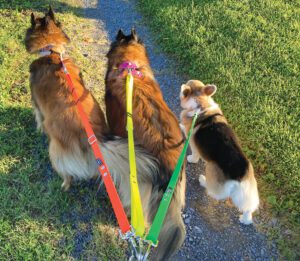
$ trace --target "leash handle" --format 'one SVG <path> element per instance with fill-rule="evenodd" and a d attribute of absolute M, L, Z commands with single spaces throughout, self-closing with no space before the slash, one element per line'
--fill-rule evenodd
<path fill-rule="evenodd" d="M 126 79 L 126 98 L 127 120 L 128 144 L 129 157 L 130 175 L 131 200 L 131 223 L 136 235 L 140 237 L 144 236 L 145 230 L 145 225 L 143 212 L 140 195 L 137 176 L 136 166 L 135 149 L 134 145 L 133 122 L 132 114 L 133 86 L 133 80 L 132 69 L 128 67 L 128 73 Z"/>
<path fill-rule="evenodd" d="M 179 157 L 176 165 L 170 180 L 167 188 L 163 196 L 161 201 L 157 212 L 148 234 L 146 237 L 146 241 L 150 241 L 153 246 L 157 246 L 158 242 L 158 238 L 163 224 L 163 222 L 167 213 L 174 191 L 179 178 L 183 163 L 184 163 L 185 156 L 191 136 L 194 126 L 198 115 L 199 114 L 195 113 L 190 130 L 189 131 L 187 139 L 184 145 L 184 147 Z"/>
<path fill-rule="evenodd" d="M 125 234 L 130 231 L 130 225 L 120 199 L 105 161 L 98 144 L 97 139 L 86 114 L 83 108 L 79 97 L 77 93 L 70 75 L 63 61 L 61 56 L 61 63 L 69 89 L 76 104 L 77 108 L 79 114 L 88 138 L 88 141 L 93 151 L 96 161 L 98 165 L 98 170 L 101 175 L 102 179 L 104 183 L 114 211 L 116 217 L 122 233 Z"/>

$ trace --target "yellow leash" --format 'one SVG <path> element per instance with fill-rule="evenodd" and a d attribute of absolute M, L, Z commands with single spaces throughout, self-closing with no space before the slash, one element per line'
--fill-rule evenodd
<path fill-rule="evenodd" d="M 130 175 L 131 197 L 131 223 L 136 235 L 140 237 L 144 236 L 145 229 L 145 225 L 142 207 L 139 189 L 138 184 L 136 168 L 135 151 L 134 144 L 133 125 L 132 110 L 133 88 L 133 75 L 129 69 L 126 79 L 126 95 L 127 117 L 127 123 L 128 141 L 129 155 Z"/>

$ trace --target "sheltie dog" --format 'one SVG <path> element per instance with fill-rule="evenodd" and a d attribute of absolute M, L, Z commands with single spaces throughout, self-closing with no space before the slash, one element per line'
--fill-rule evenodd
<path fill-rule="evenodd" d="M 64 52 L 65 46 L 70 40 L 62 29 L 60 23 L 56 20 L 51 7 L 48 12 L 43 18 L 36 18 L 32 13 L 31 18 L 31 26 L 27 31 L 25 39 L 26 50 L 30 53 L 39 53 L 43 56 L 34 61 L 30 66 L 30 84 L 32 100 L 38 128 L 42 129 L 49 139 L 49 153 L 52 166 L 63 179 L 62 188 L 68 190 L 73 179 L 88 179 L 98 176 L 97 165 L 87 140 L 84 128 L 66 81 L 60 60 L 60 54 Z M 112 136 L 108 132 L 103 113 L 94 97 L 85 87 L 79 69 L 70 58 L 64 58 L 64 62 L 70 74 L 81 103 L 93 129 L 106 162 L 109 168 L 123 205 L 128 216 L 130 215 L 130 189 L 127 139 Z M 135 149 L 139 184 L 144 214 L 147 223 L 153 220 L 153 209 L 161 197 L 161 191 L 158 184 L 159 170 L 158 160 L 138 144 Z M 162 241 L 161 245 L 166 245 L 174 246 L 173 239 L 168 237 L 170 229 L 176 224 L 177 217 L 172 209 L 161 232 L 161 238 L 167 238 L 169 242 Z M 173 249 L 162 248 L 157 252 L 161 256 L 166 256 Z"/>
<path fill-rule="evenodd" d="M 252 224 L 252 214 L 258 207 L 259 203 L 259 199 L 256 180 L 254 176 L 254 171 L 251 163 L 246 157 L 242 150 L 237 138 L 227 121 L 218 105 L 212 98 L 217 89 L 215 85 L 204 85 L 201 81 L 191 80 L 181 86 L 180 99 L 183 110 L 181 113 L 181 126 L 186 135 L 190 129 L 194 113 L 197 112 L 198 116 L 192 135 L 190 143 L 192 154 L 186 157 L 189 163 L 197 163 L 201 156 L 204 160 L 206 164 L 205 171 L 205 175 L 200 175 L 199 180 L 201 185 L 206 188 L 209 195 L 218 200 L 230 198 L 236 207 L 244 214 L 240 216 L 240 221 L 244 224 Z"/>
<path fill-rule="evenodd" d="M 156 200 L 152 202 L 151 214 L 152 220 L 156 212 L 163 193 L 167 186 L 181 152 L 183 140 L 178 120 L 164 101 L 160 88 L 154 77 L 149 61 L 146 49 L 144 45 L 137 35 L 135 29 L 132 29 L 130 35 L 126 35 L 120 29 L 115 40 L 111 45 L 107 55 L 108 59 L 108 66 L 105 80 L 106 88 L 105 92 L 106 114 L 109 127 L 112 134 L 127 138 L 126 123 L 126 90 L 125 86 L 126 76 L 126 71 L 122 71 L 119 67 L 123 62 L 131 62 L 135 64 L 143 77 L 134 77 L 133 102 L 133 111 L 134 135 L 136 142 L 152 154 L 158 159 L 160 166 L 160 171 L 155 185 L 159 193 Z M 185 229 L 181 215 L 181 211 L 185 203 L 185 167 L 182 167 L 181 176 L 173 196 L 164 225 L 163 230 L 159 238 L 158 253 L 157 260 L 165 260 L 171 256 L 181 245 L 185 237 Z"/>

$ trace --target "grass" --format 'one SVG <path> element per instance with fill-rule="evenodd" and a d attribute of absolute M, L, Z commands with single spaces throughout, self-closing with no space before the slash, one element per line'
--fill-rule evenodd
<path fill-rule="evenodd" d="M 300 57 L 300 6 L 299 1 L 265 0 L 250 1 L 246 0 L 237 1 L 231 0 L 195 0 L 191 1 L 181 0 L 139 0 L 140 8 L 147 17 L 147 22 L 151 27 L 160 45 L 166 51 L 173 56 L 186 79 L 200 79 L 206 83 L 215 83 L 219 87 L 215 98 L 220 104 L 241 140 L 246 153 L 254 163 L 257 174 L 261 196 L 266 204 L 271 208 L 272 214 L 279 218 L 281 226 L 276 237 L 283 256 L 292 259 L 299 257 L 300 205 L 300 95 L 299 87 L 300 75 L 299 65 Z"/>
<path fill-rule="evenodd" d="M 35 124 L 30 100 L 29 79 L 29 65 L 36 57 L 28 55 L 25 50 L 23 41 L 26 30 L 30 23 L 30 15 L 32 11 L 39 13 L 47 10 L 49 3 L 58 11 L 57 16 L 64 26 L 65 30 L 73 41 L 68 51 L 80 67 L 84 68 L 83 73 L 87 83 L 95 83 L 95 87 L 103 79 L 103 75 L 98 73 L 103 71 L 103 64 L 84 57 L 82 49 L 86 50 L 92 46 L 87 43 L 84 47 L 82 43 L 88 42 L 83 38 L 92 34 L 95 27 L 93 21 L 83 17 L 82 3 L 80 0 L 42 1 L 17 0 L 7 1 L 0 0 L 0 104 L 0 242 L 0 260 L 65 260 L 102 258 L 100 260 L 124 260 L 124 248 L 119 247 L 121 243 L 115 236 L 117 232 L 114 226 L 111 208 L 108 204 L 106 196 L 101 195 L 97 190 L 97 186 L 94 182 L 78 183 L 67 193 L 62 192 L 60 188 L 61 180 L 52 169 L 48 158 L 46 138 L 35 130 Z M 102 97 L 102 93 L 94 88 L 97 97 Z"/>

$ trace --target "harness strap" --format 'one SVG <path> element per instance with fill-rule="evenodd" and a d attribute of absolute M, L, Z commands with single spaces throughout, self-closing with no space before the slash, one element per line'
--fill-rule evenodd
<path fill-rule="evenodd" d="M 185 139 L 183 137 L 182 140 L 176 144 L 166 147 L 168 149 L 175 149 L 182 145 L 184 143 Z"/>
<path fill-rule="evenodd" d="M 223 114 L 222 114 L 218 112 L 207 116 L 206 118 L 204 114 L 202 117 L 198 117 L 197 121 L 196 122 L 195 126 L 204 125 L 210 121 L 211 119 L 212 121 L 214 117 L 219 116 L 223 116 Z"/>
<path fill-rule="evenodd" d="M 83 108 L 78 95 L 74 86 L 70 75 L 63 61 L 62 57 L 60 57 L 62 68 L 64 72 L 67 83 L 73 98 L 76 103 L 77 108 L 82 122 L 84 126 L 88 139 L 88 141 L 93 151 L 96 161 L 98 165 L 98 170 L 101 175 L 113 208 L 115 214 L 122 233 L 124 234 L 130 232 L 130 225 L 121 202 L 109 171 L 99 147 L 98 142 L 97 144 L 97 139 L 91 126 L 88 118 Z"/>

